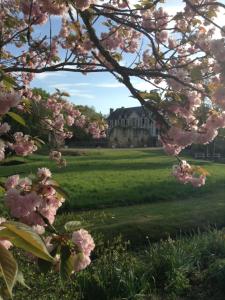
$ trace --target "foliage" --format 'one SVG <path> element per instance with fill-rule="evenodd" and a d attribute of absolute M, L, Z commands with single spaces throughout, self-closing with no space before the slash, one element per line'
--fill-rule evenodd
<path fill-rule="evenodd" d="M 129 245 L 121 241 L 121 238 L 117 238 L 107 243 L 103 243 L 100 236 L 95 237 L 97 245 L 93 258 L 93 262 L 91 266 L 83 272 L 78 274 L 71 282 L 67 282 L 64 287 L 60 286 L 56 274 L 51 272 L 44 275 L 38 272 L 34 264 L 31 268 L 25 259 L 21 256 L 20 261 L 27 272 L 27 278 L 28 282 L 32 287 L 32 291 L 22 290 L 18 285 L 15 299 L 25 299 L 31 295 L 37 300 L 46 299 L 58 299 L 59 296 L 63 295 L 64 299 L 75 299 L 79 300 L 90 299 L 121 299 L 122 297 L 126 299 L 153 299 L 176 300 L 180 299 L 205 300 L 210 299 L 214 300 L 223 299 L 224 295 L 224 268 L 225 250 L 224 231 L 213 230 L 209 230 L 205 233 L 196 232 L 191 237 L 181 238 L 176 241 L 170 238 L 155 244 L 150 244 L 145 248 L 136 252 L 132 252 Z M 47 282 L 52 282 L 51 287 L 47 286 Z"/>
<path fill-rule="evenodd" d="M 74 138 L 72 138 L 67 141 L 66 142 L 68 146 L 70 146 L 74 144 L 74 141 L 76 145 L 76 141 L 89 141 L 93 140 L 93 136 L 89 133 L 83 129 L 74 125 L 72 129 Z M 104 118 L 102 114 L 97 112 L 96 112 L 94 107 L 90 107 L 86 105 L 85 106 L 79 105 L 77 105 L 77 109 L 84 115 L 92 122 L 96 122 L 101 123 Z"/>

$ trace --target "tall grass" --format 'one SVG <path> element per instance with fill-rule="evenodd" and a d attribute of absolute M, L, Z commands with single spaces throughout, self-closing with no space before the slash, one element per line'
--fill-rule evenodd
<path fill-rule="evenodd" d="M 90 267 L 76 275 L 72 279 L 72 281 L 63 288 L 58 281 L 56 274 L 53 272 L 43 276 L 37 273 L 34 265 L 32 270 L 25 265 L 26 277 L 32 287 L 32 291 L 28 291 L 18 288 L 15 299 L 35 299 L 39 300 L 56 299 L 63 297 L 62 299 L 95 300 L 106 300 L 127 299 L 138 300 L 143 299 L 179 300 L 183 299 L 196 300 L 220 300 L 224 299 L 225 291 L 225 240 L 223 231 L 211 230 L 205 234 L 198 233 L 189 238 L 183 238 L 176 240 L 169 239 L 155 244 L 151 244 L 144 250 L 137 252 L 129 252 L 129 245 L 122 242 L 120 238 L 115 239 L 112 243 L 106 245 L 97 237 L 97 250 L 92 257 L 93 261 Z"/>

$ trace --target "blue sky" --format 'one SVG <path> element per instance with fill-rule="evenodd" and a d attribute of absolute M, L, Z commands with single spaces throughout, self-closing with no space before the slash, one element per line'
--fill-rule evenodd
<path fill-rule="evenodd" d="M 91 106 L 94 106 L 96 110 L 104 114 L 108 114 L 110 108 L 127 107 L 138 106 L 139 102 L 130 96 L 129 92 L 122 84 L 118 83 L 114 77 L 110 74 L 104 73 L 96 73 L 85 75 L 69 72 L 46 72 L 48 73 L 37 74 L 31 85 L 33 87 L 39 87 L 53 93 L 56 88 L 67 91 L 70 95 L 70 99 L 73 103 Z M 173 13 L 180 9 L 182 4 L 181 0 L 168 0 L 166 4 L 169 11 Z M 149 85 L 136 79 L 133 82 L 137 88 L 144 90 L 149 89 Z M 57 29 L 59 20 L 56 17 L 51 24 Z"/>

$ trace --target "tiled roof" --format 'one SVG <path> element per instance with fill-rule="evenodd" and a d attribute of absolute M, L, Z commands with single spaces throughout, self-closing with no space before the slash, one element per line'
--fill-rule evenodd
<path fill-rule="evenodd" d="M 109 115 L 108 120 L 123 118 L 127 118 L 134 112 L 141 117 L 149 114 L 143 106 L 139 106 L 137 107 L 123 108 L 119 108 L 115 110 Z"/>

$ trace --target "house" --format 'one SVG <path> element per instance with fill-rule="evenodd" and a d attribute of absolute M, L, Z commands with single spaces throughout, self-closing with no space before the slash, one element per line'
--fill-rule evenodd
<path fill-rule="evenodd" d="M 152 113 L 142 106 L 137 107 L 126 108 L 122 107 L 115 110 L 110 109 L 110 114 L 107 119 L 109 128 L 108 133 L 109 146 L 114 147 L 138 147 L 157 146 L 158 142 L 158 130 L 156 127 L 156 123 L 152 115 Z"/>

